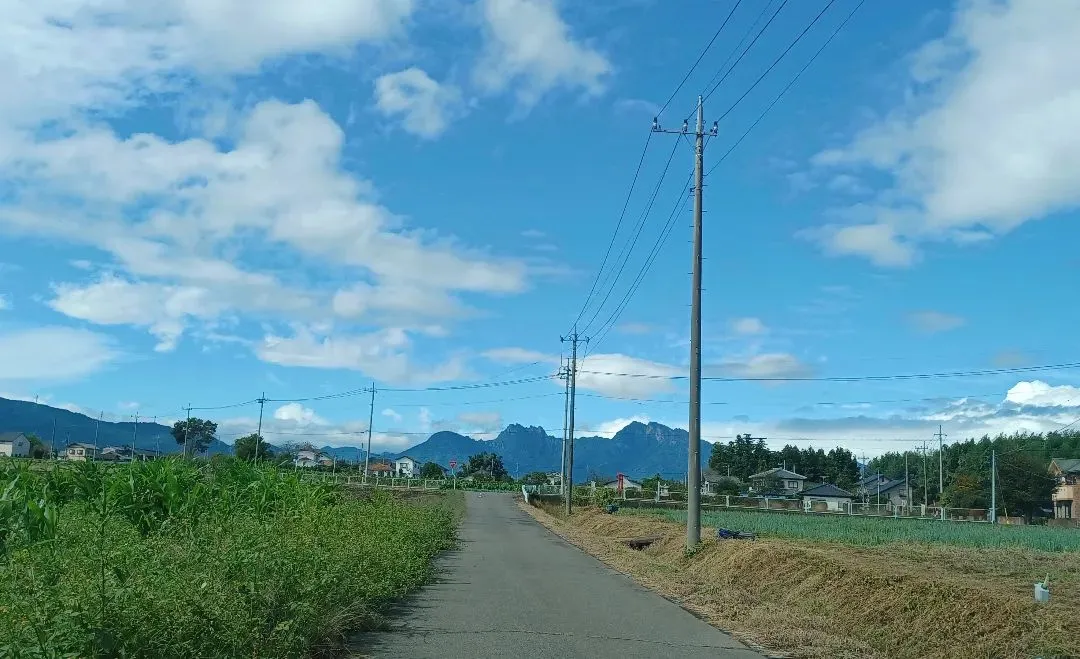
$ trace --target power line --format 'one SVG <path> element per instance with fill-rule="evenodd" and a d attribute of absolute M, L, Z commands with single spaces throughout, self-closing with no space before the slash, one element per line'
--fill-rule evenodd
<path fill-rule="evenodd" d="M 655 202 L 660 189 L 667 174 L 679 145 L 676 141 L 669 155 L 660 177 L 651 195 L 650 199 L 639 218 L 634 235 L 627 241 L 618 258 L 621 262 L 611 281 L 606 293 L 603 299 L 592 315 L 582 331 L 587 331 L 595 320 L 610 298 L 627 263 L 639 239 L 649 214 Z"/>
<path fill-rule="evenodd" d="M 956 377 L 975 377 L 980 376 L 1080 368 L 1080 361 L 1050 365 L 960 371 L 929 373 L 853 376 L 811 377 L 728 377 L 718 376 L 701 378 L 704 380 L 726 382 L 747 382 L 751 381 L 772 382 L 854 382 L 929 379 Z M 598 375 L 652 379 L 682 380 L 688 378 L 684 375 L 672 375 L 637 373 L 625 373 L 582 370 L 579 372 Z"/>
<path fill-rule="evenodd" d="M 638 180 L 651 138 L 653 133 L 649 132 L 641 154 L 629 189 L 613 233 L 606 250 L 599 269 L 584 303 L 573 324 L 575 328 L 587 309 L 605 268 L 612 249 L 622 225 L 629 203 Z"/>
<path fill-rule="evenodd" d="M 719 87 L 754 46 L 758 40 L 767 29 L 787 3 L 789 0 L 783 0 L 769 19 L 753 39 L 727 71 L 710 89 L 703 94 L 703 100 L 707 100 Z"/>
<path fill-rule="evenodd" d="M 757 86 L 776 66 L 806 34 L 835 2 L 835 0 L 829 0 L 825 6 L 806 27 L 754 82 L 732 105 L 719 116 L 718 121 L 722 120 L 748 95 L 754 90 Z"/>
<path fill-rule="evenodd" d="M 727 56 L 710 79 L 708 83 L 703 87 L 702 94 L 705 90 L 709 89 L 725 69 L 731 60 L 739 50 L 753 31 L 761 21 L 774 1 L 770 0 L 764 4 L 764 5 L 752 24 L 747 27 L 739 41 L 729 52 Z M 693 113 L 687 117 L 689 119 Z"/>
<path fill-rule="evenodd" d="M 685 84 L 701 62 L 723 30 L 727 25 L 734 13 L 740 5 L 742 0 L 737 0 L 719 28 L 716 31 L 678 85 L 656 114 L 661 115 Z"/>
<path fill-rule="evenodd" d="M 755 120 L 742 134 L 736 142 L 715 162 L 706 175 L 710 175 L 744 140 L 749 134 L 764 118 L 768 113 L 793 86 L 837 35 L 846 25 L 866 1 L 861 0 L 856 6 L 834 30 L 822 45 L 792 79 L 766 107 Z"/>
<path fill-rule="evenodd" d="M 586 356 L 603 340 L 613 327 L 637 291 L 674 227 L 674 222 L 681 208 L 684 208 L 690 197 L 680 192 L 674 206 L 637 275 L 612 313 L 597 332 L 596 341 L 586 350 Z M 693 176 L 692 171 L 681 189 L 685 190 L 689 186 Z"/>

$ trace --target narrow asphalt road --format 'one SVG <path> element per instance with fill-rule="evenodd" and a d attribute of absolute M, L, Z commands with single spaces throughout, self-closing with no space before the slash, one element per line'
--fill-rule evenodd
<path fill-rule="evenodd" d="M 593 659 L 672 656 L 694 658 L 748 659 L 759 655 L 660 596 L 640 586 L 559 538 L 522 511 L 509 494 L 467 494 L 467 515 L 460 532 L 461 546 L 438 559 L 438 579 L 392 613 L 392 630 L 358 636 L 354 648 L 362 656 L 417 659 L 428 658 L 586 657 Z"/>

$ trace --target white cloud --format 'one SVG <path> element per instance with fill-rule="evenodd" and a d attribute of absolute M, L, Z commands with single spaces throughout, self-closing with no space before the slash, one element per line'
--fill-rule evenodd
<path fill-rule="evenodd" d="M 929 310 L 923 310 L 910 313 L 907 320 L 920 332 L 930 334 L 944 332 L 958 328 L 965 324 L 965 320 L 961 317 L 954 315 L 937 311 Z"/>
<path fill-rule="evenodd" d="M 910 264 L 916 244 L 928 240 L 950 240 L 964 245 L 1007 232 L 1026 222 L 1080 205 L 1080 134 L 1075 129 L 1075 117 L 1080 115 L 1080 68 L 1073 65 L 1080 57 L 1080 5 L 1069 0 L 974 0 L 961 3 L 945 37 L 930 42 L 912 56 L 909 83 L 903 104 L 859 133 L 849 146 L 820 153 L 814 162 L 821 167 L 869 168 L 893 176 L 893 187 L 883 192 L 870 210 L 874 217 L 866 224 L 849 228 L 855 235 L 834 229 L 822 241 L 831 253 L 864 255 L 882 266 Z"/>
<path fill-rule="evenodd" d="M 375 82 L 376 107 L 385 117 L 400 117 L 404 129 L 408 132 L 423 138 L 434 138 L 441 134 L 462 109 L 461 92 L 454 86 L 440 84 L 419 68 L 413 67 L 401 71 L 380 76 Z"/>
<path fill-rule="evenodd" d="M 646 415 L 634 415 L 627 418 L 619 418 L 612 420 L 602 422 L 592 427 L 585 429 L 575 429 L 575 437 L 585 437 L 596 436 L 606 438 L 611 438 L 618 432 L 628 425 L 635 422 L 647 424 L 651 421 L 650 417 Z"/>
<path fill-rule="evenodd" d="M 828 225 L 819 228 L 800 231 L 797 235 L 819 243 L 827 254 L 835 256 L 857 256 L 866 258 L 876 265 L 882 267 L 907 267 L 915 261 L 916 255 L 915 249 L 909 240 L 899 235 L 895 227 L 882 223 L 845 226 Z"/>
<path fill-rule="evenodd" d="M 647 323 L 637 322 L 628 322 L 618 325 L 615 329 L 621 333 L 631 335 L 640 335 L 649 334 L 655 331 L 655 327 Z"/>
<path fill-rule="evenodd" d="M 0 294 L 0 311 L 11 309 L 11 305 L 9 296 L 5 294 Z"/>
<path fill-rule="evenodd" d="M 486 358 L 500 364 L 517 364 L 538 362 L 545 363 L 558 363 L 558 358 L 541 352 L 517 347 L 505 347 L 487 350 L 481 354 Z"/>
<path fill-rule="evenodd" d="M 714 365 L 710 365 L 705 368 L 726 377 L 747 378 L 790 378 L 807 377 L 813 375 L 813 368 L 793 355 L 786 353 L 761 353 L 749 357 L 745 359 L 725 361 Z"/>
<path fill-rule="evenodd" d="M 754 317 L 736 318 L 730 322 L 731 331 L 738 335 L 749 336 L 764 334 L 768 329 L 760 319 Z"/>
<path fill-rule="evenodd" d="M 1050 407 L 1080 407 L 1080 388 L 1068 385 L 1052 386 L 1045 382 L 1039 380 L 1019 382 L 1009 390 L 1005 401 L 1023 406 Z"/>
<path fill-rule="evenodd" d="M 528 229 L 521 232 L 521 236 L 528 239 L 540 239 L 545 237 L 546 235 L 544 232 L 536 229 Z"/>
<path fill-rule="evenodd" d="M 464 412 L 457 415 L 456 419 L 461 428 L 460 432 L 467 434 L 471 432 L 478 434 L 493 434 L 499 432 L 503 427 L 502 415 L 496 411 L 485 411 L 481 412 Z"/>
<path fill-rule="evenodd" d="M 381 414 L 386 417 L 392 419 L 395 423 L 399 423 L 403 420 L 403 416 L 399 413 L 391 408 L 386 409 L 382 410 Z"/>
<path fill-rule="evenodd" d="M 85 377 L 98 371 L 119 357 L 119 353 L 107 337 L 90 331 L 61 327 L 42 327 L 0 333 L 0 381 L 67 380 Z"/>
<path fill-rule="evenodd" d="M 665 364 L 619 354 L 594 354 L 579 361 L 579 372 L 577 378 L 577 389 L 590 390 L 605 396 L 618 397 L 645 397 L 658 393 L 674 391 L 675 387 L 669 376 L 685 375 L 685 369 L 681 369 Z M 624 374 L 635 374 L 639 377 L 630 377 Z"/>
<path fill-rule="evenodd" d="M 480 0 L 486 33 L 484 52 L 474 71 L 475 81 L 481 89 L 490 93 L 501 92 L 513 86 L 520 106 L 526 109 L 534 105 L 545 95 L 556 88 L 579 89 L 588 94 L 600 94 L 612 67 L 605 56 L 572 38 L 569 28 L 559 15 L 553 0 Z"/>
<path fill-rule="evenodd" d="M 287 422 L 296 426 L 327 425 L 327 421 L 318 415 L 310 408 L 304 407 L 301 403 L 293 402 L 282 405 L 273 412 L 273 418 L 278 421 Z"/>
<path fill-rule="evenodd" d="M 266 336 L 256 350 L 259 358 L 265 361 L 282 365 L 316 368 L 358 370 L 373 378 L 390 383 L 414 382 L 418 383 L 448 381 L 468 377 L 469 373 L 461 359 L 454 357 L 442 364 L 426 370 L 417 367 L 408 356 L 410 341 L 407 332 L 399 328 L 389 328 L 362 335 L 331 335 L 317 332 L 313 329 L 300 327 L 292 337 Z"/>

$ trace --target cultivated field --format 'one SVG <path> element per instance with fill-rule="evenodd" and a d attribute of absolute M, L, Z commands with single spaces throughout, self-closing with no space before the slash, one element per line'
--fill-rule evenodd
<path fill-rule="evenodd" d="M 1074 529 L 1039 526 L 995 526 L 984 523 L 957 522 L 868 516 L 820 515 L 793 513 L 724 510 L 703 512 L 701 521 L 705 525 L 757 533 L 770 537 L 801 539 L 867 546 L 907 542 L 975 548 L 1016 548 L 1055 552 L 1080 552 L 1080 532 Z M 686 510 L 652 509 L 623 509 L 619 514 L 651 516 L 685 524 Z"/>
<path fill-rule="evenodd" d="M 381 605 L 421 585 L 428 578 L 432 556 L 452 543 L 458 496 L 432 494 L 402 502 L 385 493 L 368 493 L 363 499 L 334 485 L 303 480 L 292 474 L 230 460 L 198 464 L 166 459 L 104 470 L 93 463 L 61 464 L 47 471 L 31 470 L 12 461 L 0 464 L 0 657 L 118 656 L 178 657 L 294 657 L 333 652 L 343 646 L 347 633 L 378 624 Z"/>
<path fill-rule="evenodd" d="M 707 516 L 701 548 L 689 555 L 685 551 L 685 525 L 666 512 L 624 511 L 611 515 L 583 506 L 567 521 L 555 506 L 528 509 L 543 523 L 587 551 L 750 644 L 793 657 L 837 658 L 1010 657 L 1076 657 L 1080 635 L 1080 552 L 1062 549 L 1076 546 L 1076 529 L 997 528 L 972 524 L 838 517 L 728 511 Z M 759 540 L 713 540 L 717 522 L 728 528 L 758 532 Z M 1051 604 L 1038 606 L 1033 600 L 1033 583 L 1050 575 Z M 644 551 L 629 549 L 622 540 L 656 534 L 662 538 Z M 1027 548 L 1039 544 L 1054 551 Z"/>

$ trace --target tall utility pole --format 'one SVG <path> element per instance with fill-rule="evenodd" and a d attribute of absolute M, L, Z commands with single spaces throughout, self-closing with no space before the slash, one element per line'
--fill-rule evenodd
<path fill-rule="evenodd" d="M 569 417 L 570 399 L 570 389 L 569 362 L 565 364 L 561 364 L 558 376 L 565 381 L 564 404 L 564 431 L 562 445 L 560 472 L 560 494 L 564 494 L 566 486 L 566 467 L 567 449 L 568 443 L 567 438 Z"/>
<path fill-rule="evenodd" d="M 928 490 L 927 467 L 927 456 L 926 458 L 927 445 L 924 439 L 922 450 L 923 456 L 923 465 L 921 477 L 924 487 L 924 506 L 928 506 Z"/>
<path fill-rule="evenodd" d="M 942 432 L 942 427 L 939 423 L 939 430 L 936 435 L 939 441 L 939 504 L 941 512 L 941 519 L 946 520 L 946 515 L 944 503 L 944 490 L 943 467 L 943 439 L 948 436 Z"/>
<path fill-rule="evenodd" d="M 265 392 L 263 392 L 257 402 L 259 403 L 260 407 L 258 423 L 258 427 L 256 435 L 256 442 L 254 460 L 254 464 L 258 464 L 259 451 L 261 440 L 261 432 L 264 410 L 264 406 L 267 401 L 265 397 Z"/>
<path fill-rule="evenodd" d="M 572 346 L 572 352 L 569 373 L 569 409 L 567 426 L 565 471 L 566 475 L 566 484 L 564 489 L 565 513 L 569 516 L 572 512 L 573 475 L 575 408 L 577 361 L 577 353 L 579 341 L 588 344 L 589 338 L 579 336 L 575 327 L 570 337 L 560 337 L 560 342 L 570 342 Z"/>
<path fill-rule="evenodd" d="M 991 462 L 991 490 L 990 515 L 990 520 L 992 524 L 997 524 L 996 505 L 996 450 L 992 449 Z"/>
<path fill-rule="evenodd" d="M 54 458 L 57 457 L 55 442 L 56 436 L 56 417 L 54 414 L 52 422 L 52 429 L 50 443 L 50 448 Z"/>
<path fill-rule="evenodd" d="M 906 449 L 904 454 L 905 460 L 905 505 L 910 507 L 911 503 L 911 490 L 909 478 L 909 465 L 908 461 L 909 453 Z"/>
<path fill-rule="evenodd" d="M 95 424 L 94 447 L 94 456 L 96 460 L 98 456 L 99 435 L 100 425 L 103 415 L 103 411 L 101 411 L 97 420 Z"/>
<path fill-rule="evenodd" d="M 192 408 L 190 404 L 185 408 L 186 412 L 186 420 L 184 428 L 184 445 L 183 450 L 185 459 L 190 459 L 191 455 L 189 449 L 189 431 Z"/>
<path fill-rule="evenodd" d="M 367 435 L 367 446 L 364 465 L 364 471 L 365 479 L 369 474 L 370 457 L 372 436 L 373 417 L 376 388 L 375 383 L 373 380 L 371 388 L 371 395 L 369 413 L 369 425 Z"/>
<path fill-rule="evenodd" d="M 134 425 L 133 432 L 132 445 L 131 462 L 134 463 L 136 456 L 136 445 L 138 422 L 138 414 L 137 411 L 134 415 Z"/>
<path fill-rule="evenodd" d="M 687 486 L 687 524 L 686 541 L 688 549 L 693 549 L 700 541 L 700 440 L 701 338 L 702 221 L 703 154 L 705 133 L 704 128 L 703 99 L 698 96 L 695 138 L 694 200 L 692 273 L 690 372 L 689 381 L 689 440 Z M 658 119 L 654 118 L 652 131 L 687 135 L 688 127 L 685 121 L 680 132 L 661 129 Z M 709 134 L 715 137 L 719 132 L 715 121 Z"/>

